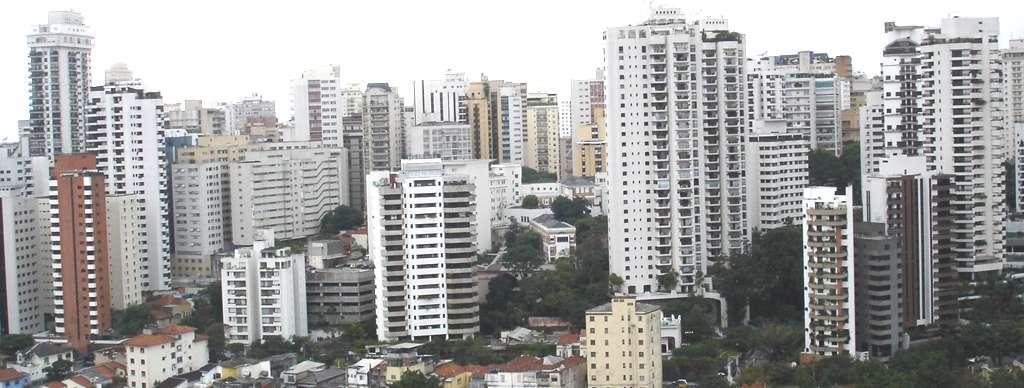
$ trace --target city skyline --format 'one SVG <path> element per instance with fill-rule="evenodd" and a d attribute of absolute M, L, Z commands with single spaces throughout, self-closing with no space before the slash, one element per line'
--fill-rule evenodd
<path fill-rule="evenodd" d="M 146 89 L 160 91 L 168 103 L 201 98 L 206 105 L 236 101 L 255 92 L 277 103 L 277 113 L 283 122 L 291 117 L 290 83 L 311 67 L 340 64 L 343 82 L 389 82 L 405 99 L 412 96 L 412 80 L 440 78 L 449 69 L 464 73 L 473 81 L 483 73 L 494 79 L 529 83 L 531 92 L 557 93 L 567 99 L 571 79 L 588 79 L 603 62 L 600 37 L 607 27 L 642 21 L 653 5 L 680 7 L 687 18 L 721 16 L 729 20 L 730 29 L 748 36 L 747 56 L 790 54 L 803 50 L 853 56 L 854 70 L 871 75 L 879 74 L 881 54 L 877 49 L 884 42 L 883 21 L 927 25 L 930 21 L 949 15 L 973 16 L 994 15 L 1001 16 L 1001 48 L 1012 38 L 1024 38 L 1024 17 L 1005 13 L 1005 2 L 971 2 L 970 7 L 947 0 L 923 9 L 912 4 L 888 3 L 884 15 L 865 5 L 839 18 L 821 18 L 820 5 L 773 7 L 743 2 L 692 5 L 679 1 L 641 2 L 575 2 L 527 5 L 479 4 L 456 2 L 440 6 L 404 2 L 394 20 L 399 27 L 367 39 L 358 36 L 382 19 L 362 16 L 387 14 L 396 4 L 372 3 L 358 5 L 310 3 L 308 7 L 256 7 L 242 10 L 236 3 L 202 4 L 202 12 L 195 12 L 198 2 L 140 9 L 118 3 L 82 3 L 59 0 L 22 5 L 6 12 L 0 25 L 0 48 L 11 53 L 25 50 L 25 38 L 48 10 L 71 9 L 81 12 L 96 39 L 93 51 L 92 84 L 99 85 L 105 70 L 115 63 L 125 62 L 145 84 Z M 0 101 L 11 108 L 0 112 L 0 138 L 15 139 L 18 120 L 27 119 L 28 105 L 23 56 L 16 55 L 0 62 L 0 81 L 13 91 L 0 95 Z M 530 24 L 552 28 L 505 30 L 487 29 L 494 24 L 490 18 L 463 18 L 476 12 L 504 15 L 506 20 L 529 18 Z M 457 35 L 471 50 L 448 44 L 437 44 Z M 190 30 L 175 29 L 188 16 Z M 132 10 L 133 18 L 118 17 L 127 8 Z M 301 14 L 308 9 L 322 10 L 310 15 Z M 411 34 L 407 31 L 432 31 L 436 33 Z M 338 22 L 332 22 L 329 15 L 338 15 Z M 550 12 L 530 12 L 547 8 Z M 313 19 L 296 22 L 299 17 Z"/>

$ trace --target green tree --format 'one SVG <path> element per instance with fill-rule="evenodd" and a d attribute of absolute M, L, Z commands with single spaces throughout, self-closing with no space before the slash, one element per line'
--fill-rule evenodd
<path fill-rule="evenodd" d="M 46 380 L 51 382 L 64 380 L 70 376 L 71 369 L 73 365 L 71 361 L 64 359 L 59 359 L 42 370 L 46 375 Z"/>
<path fill-rule="evenodd" d="M 394 383 L 390 384 L 390 387 L 395 388 L 441 388 L 441 383 L 437 376 L 427 376 L 418 371 L 406 370 L 401 376 L 400 380 Z"/>
<path fill-rule="evenodd" d="M 7 335 L 0 336 L 0 353 L 11 356 L 15 356 L 17 352 L 29 348 L 34 344 L 34 340 L 32 336 L 27 334 L 9 334 Z"/>
<path fill-rule="evenodd" d="M 480 307 L 480 324 L 482 333 L 491 335 L 498 334 L 500 330 L 512 328 L 521 322 L 517 309 L 512 303 L 515 296 L 515 289 L 518 283 L 515 277 L 507 273 L 503 273 L 490 280 L 486 300 Z"/>
<path fill-rule="evenodd" d="M 826 186 L 844 188 L 848 185 L 853 185 L 853 191 L 855 203 L 860 205 L 860 142 L 852 142 L 844 144 L 841 154 L 837 156 L 833 152 L 821 149 L 816 149 L 809 152 L 808 157 L 808 164 L 809 182 L 811 186 Z"/>
<path fill-rule="evenodd" d="M 527 230 L 513 237 L 509 243 L 507 243 L 506 250 L 502 258 L 503 264 L 521 279 L 527 276 L 545 263 L 540 235 L 531 230 Z"/>
<path fill-rule="evenodd" d="M 212 323 L 203 331 L 208 337 L 208 349 L 211 362 L 219 361 L 226 358 L 224 352 L 226 344 L 223 328 L 223 324 L 219 323 Z"/>
<path fill-rule="evenodd" d="M 141 304 L 127 306 L 124 310 L 114 310 L 112 316 L 112 321 L 111 323 L 113 332 L 119 335 L 128 336 L 139 335 L 147 325 L 156 323 L 149 311 L 148 306 Z"/>
<path fill-rule="evenodd" d="M 543 183 L 549 183 L 557 181 L 557 177 L 554 173 L 540 172 L 528 167 L 522 166 L 522 184 Z"/>
<path fill-rule="evenodd" d="M 281 336 L 265 336 L 263 341 L 257 340 L 248 350 L 247 356 L 251 358 L 260 359 L 279 354 L 290 353 L 299 353 L 300 347 L 297 343 L 300 339 L 299 337 L 293 338 L 296 342 L 284 340 Z"/>
<path fill-rule="evenodd" d="M 1024 370 L 1013 368 L 998 368 L 990 373 L 988 377 L 980 379 L 976 384 L 980 387 L 985 388 L 1024 388 Z"/>
<path fill-rule="evenodd" d="M 563 196 L 557 196 L 552 202 L 550 207 L 555 218 L 564 222 L 575 225 L 579 219 L 588 217 L 590 213 L 590 204 L 585 198 L 579 197 L 570 198 Z"/>
<path fill-rule="evenodd" d="M 522 208 L 533 209 L 539 208 L 539 200 L 537 196 L 533 195 L 528 195 L 523 197 L 522 204 Z"/>
<path fill-rule="evenodd" d="M 610 273 L 608 277 L 608 284 L 610 288 L 610 292 L 615 293 L 620 292 L 623 285 L 624 281 L 620 276 L 614 273 Z"/>
<path fill-rule="evenodd" d="M 664 292 L 668 292 L 672 291 L 676 289 L 679 283 L 679 274 L 675 269 L 670 269 L 669 271 L 661 273 L 656 277 L 658 284 L 660 290 Z"/>
<path fill-rule="evenodd" d="M 347 230 L 364 224 L 366 219 L 360 210 L 344 205 L 340 205 L 325 215 L 321 219 L 321 234 L 327 236 L 335 236 L 341 231 Z"/>
<path fill-rule="evenodd" d="M 749 306 L 751 319 L 758 320 L 771 320 L 785 322 L 796 322 L 802 319 L 803 304 L 802 253 L 802 231 L 799 226 L 794 225 L 773 229 L 755 234 L 753 242 L 743 253 L 727 257 L 712 267 L 711 273 L 715 278 L 716 286 L 728 302 L 730 322 L 737 323 L 744 319 L 745 306 Z"/>

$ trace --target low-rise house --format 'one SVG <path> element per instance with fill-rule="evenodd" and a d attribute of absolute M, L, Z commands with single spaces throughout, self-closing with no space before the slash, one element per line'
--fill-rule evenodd
<path fill-rule="evenodd" d="M 13 368 L 4 368 L 0 370 L 0 387 L 7 388 L 22 388 L 29 387 L 31 382 L 29 374 L 17 370 Z"/>
<path fill-rule="evenodd" d="M 575 356 L 585 357 L 586 353 L 585 339 L 585 331 L 582 331 L 581 334 L 569 333 L 562 334 L 559 338 L 556 347 L 556 354 L 558 357 L 567 358 Z"/>
<path fill-rule="evenodd" d="M 547 387 L 552 388 L 585 388 L 587 384 L 585 359 L 577 356 L 564 359 L 552 356 L 541 358 L 530 356 L 521 356 L 504 364 L 497 365 L 484 376 L 487 388 Z"/>
<path fill-rule="evenodd" d="M 544 317 L 532 316 L 527 318 L 527 327 L 533 330 L 541 331 L 549 333 L 562 333 L 569 332 L 572 327 L 571 323 L 556 317 Z"/>
<path fill-rule="evenodd" d="M 485 388 L 486 384 L 485 377 L 488 371 L 488 367 L 476 365 L 460 365 L 453 362 L 448 362 L 438 365 L 432 373 L 439 378 L 441 382 L 441 388 Z"/>
<path fill-rule="evenodd" d="M 661 346 L 663 354 L 671 354 L 671 352 L 682 344 L 682 334 L 681 317 L 678 315 L 670 315 L 668 316 L 663 316 L 661 322 Z"/>
<path fill-rule="evenodd" d="M 150 388 L 170 377 L 197 370 L 209 362 L 208 341 L 204 336 L 197 335 L 192 327 L 177 325 L 172 325 L 160 329 L 155 332 L 134 337 L 123 343 L 126 349 L 128 373 L 127 377 L 128 387 L 135 388 Z"/>
<path fill-rule="evenodd" d="M 556 182 L 552 182 L 548 183 L 541 183 L 523 184 L 521 187 L 521 195 L 524 197 L 532 195 L 538 198 L 540 205 L 545 207 L 549 206 L 554 199 L 561 195 L 562 187 L 560 183 Z"/>
<path fill-rule="evenodd" d="M 157 325 L 161 327 L 179 323 L 192 314 L 193 307 L 190 302 L 183 298 L 167 294 L 155 296 L 145 302 L 149 310 L 150 314 L 154 319 Z"/>
<path fill-rule="evenodd" d="M 382 359 L 377 359 L 365 358 L 347 368 L 347 382 L 349 387 L 354 388 L 372 388 L 383 387 L 386 378 L 387 362 Z"/>
<path fill-rule="evenodd" d="M 576 228 L 572 225 L 558 220 L 552 215 L 542 215 L 531 220 L 530 225 L 531 229 L 540 235 L 542 244 L 542 249 L 545 259 L 549 262 L 561 257 L 567 257 L 575 255 L 576 241 Z"/>
<path fill-rule="evenodd" d="M 50 342 L 38 342 L 29 348 L 18 352 L 16 363 L 9 366 L 19 371 L 29 375 L 30 381 L 37 382 L 44 380 L 46 376 L 44 369 L 59 360 L 65 359 L 74 362 L 74 350 L 65 344 L 61 344 Z"/>

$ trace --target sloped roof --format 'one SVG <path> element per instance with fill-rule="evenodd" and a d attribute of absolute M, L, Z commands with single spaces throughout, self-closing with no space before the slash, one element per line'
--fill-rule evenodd
<path fill-rule="evenodd" d="M 70 352 L 74 350 L 67 345 L 50 342 L 38 342 L 26 351 L 25 354 L 32 355 L 36 355 L 42 357 Z"/>
<path fill-rule="evenodd" d="M 6 382 L 20 379 L 26 375 L 24 373 L 14 369 L 15 368 L 4 368 L 0 370 L 0 382 Z"/>
<path fill-rule="evenodd" d="M 151 334 L 149 335 L 142 335 L 134 337 L 124 342 L 125 346 L 146 347 L 150 347 L 173 342 L 174 338 L 168 335 L 162 334 Z"/>

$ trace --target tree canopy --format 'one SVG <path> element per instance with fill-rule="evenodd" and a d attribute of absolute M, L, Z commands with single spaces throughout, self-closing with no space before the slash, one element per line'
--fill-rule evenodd
<path fill-rule="evenodd" d="M 538 268 L 546 262 L 543 254 L 541 238 L 539 234 L 533 231 L 514 225 L 506 234 L 506 249 L 502 259 L 505 267 L 509 269 L 521 279 L 532 273 Z"/>
<path fill-rule="evenodd" d="M 587 199 L 580 197 L 569 198 L 564 196 L 559 196 L 552 202 L 550 207 L 555 218 L 560 221 L 575 225 L 579 219 L 589 217 L 590 213 L 590 204 Z"/>
<path fill-rule="evenodd" d="M 141 304 L 127 306 L 124 310 L 114 310 L 112 316 L 112 329 L 115 334 L 127 336 L 132 336 L 140 334 L 147 325 L 156 323 L 149 311 L 148 306 Z"/>
<path fill-rule="evenodd" d="M 360 210 L 345 205 L 341 205 L 324 215 L 321 219 L 321 234 L 327 236 L 335 236 L 340 232 L 346 230 L 365 224 L 365 218 Z"/>
<path fill-rule="evenodd" d="M 541 172 L 531 168 L 523 166 L 522 169 L 522 184 L 542 183 L 546 183 L 557 182 L 557 178 L 556 174 L 545 172 Z"/>
<path fill-rule="evenodd" d="M 402 373 L 400 380 L 389 385 L 392 388 L 441 388 L 441 382 L 437 376 L 427 376 L 418 371 L 407 370 Z"/>
<path fill-rule="evenodd" d="M 844 144 L 841 154 L 837 156 L 831 151 L 817 149 L 810 151 L 808 158 L 809 182 L 811 186 L 826 186 L 844 188 L 848 185 L 853 185 L 855 203 L 860 204 L 861 171 L 860 160 L 860 142 L 852 142 Z"/>
<path fill-rule="evenodd" d="M 539 200 L 537 196 L 533 195 L 525 195 L 522 200 L 522 208 L 533 209 L 539 208 Z"/>
<path fill-rule="evenodd" d="M 34 340 L 32 336 L 28 334 L 9 334 L 7 335 L 0 336 L 0 352 L 6 355 L 13 356 L 19 351 L 29 348 L 34 344 Z"/>
<path fill-rule="evenodd" d="M 744 316 L 744 307 L 749 305 L 751 320 L 771 320 L 785 322 L 797 322 L 802 320 L 803 303 L 802 252 L 802 233 L 800 226 L 792 225 L 762 232 L 754 235 L 753 242 L 744 253 L 727 257 L 717 263 L 711 270 L 716 286 L 728 301 L 730 322 L 740 322 Z"/>
<path fill-rule="evenodd" d="M 46 380 L 51 382 L 64 380 L 70 376 L 73 363 L 66 359 L 60 359 L 45 367 L 44 366 L 43 371 L 46 375 Z"/>

